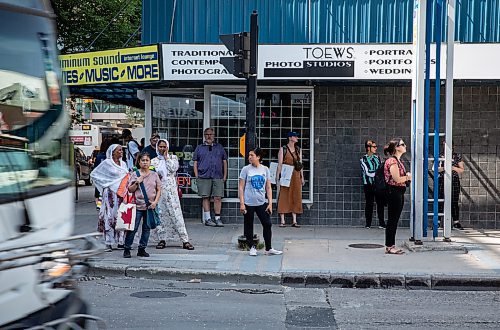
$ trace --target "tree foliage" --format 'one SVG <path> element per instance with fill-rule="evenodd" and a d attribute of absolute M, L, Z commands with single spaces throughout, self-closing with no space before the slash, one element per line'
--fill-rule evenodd
<path fill-rule="evenodd" d="M 58 32 L 58 41 L 59 51 L 63 54 L 87 51 L 94 51 L 136 46 L 140 44 L 140 32 L 142 0 L 52 0 L 52 6 L 57 17 L 56 20 Z"/>

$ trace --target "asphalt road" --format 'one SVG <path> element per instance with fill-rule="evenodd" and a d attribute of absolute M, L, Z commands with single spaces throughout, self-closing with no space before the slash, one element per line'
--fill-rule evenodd
<path fill-rule="evenodd" d="M 202 283 L 176 282 L 165 280 L 149 280 L 121 277 L 91 278 L 79 283 L 83 296 L 90 305 L 91 313 L 104 319 L 108 328 L 114 329 L 316 329 L 500 329 L 500 314 L 498 310 L 500 292 L 476 291 L 428 291 L 357 289 L 310 288 L 222 283 Z"/>

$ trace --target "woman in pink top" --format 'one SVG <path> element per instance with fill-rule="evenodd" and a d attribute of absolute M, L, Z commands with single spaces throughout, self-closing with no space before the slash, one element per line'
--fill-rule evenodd
<path fill-rule="evenodd" d="M 155 209 L 161 196 L 161 182 L 157 173 L 150 170 L 151 161 L 148 152 L 141 152 L 138 157 L 139 170 L 131 173 L 128 190 L 131 193 L 135 194 L 137 208 L 136 212 L 135 227 L 133 231 L 127 231 L 125 239 L 123 258 L 131 258 L 130 252 L 133 241 L 142 219 L 142 231 L 139 243 L 137 256 L 142 257 L 149 257 L 150 255 L 146 251 L 150 234 L 150 229 L 155 229 L 150 227 L 147 220 L 148 216 L 148 209 L 151 210 Z M 147 199 L 145 197 L 141 188 L 141 183 L 143 184 Z"/>
<path fill-rule="evenodd" d="M 395 246 L 395 240 L 398 222 L 404 205 L 404 196 L 406 189 L 406 183 L 411 181 L 411 173 L 406 172 L 404 165 L 400 159 L 401 157 L 407 150 L 405 142 L 400 138 L 392 139 L 384 149 L 384 154 L 391 156 L 384 162 L 384 174 L 387 185 L 388 220 L 386 225 L 385 250 L 386 254 L 402 254 L 405 252 Z"/>

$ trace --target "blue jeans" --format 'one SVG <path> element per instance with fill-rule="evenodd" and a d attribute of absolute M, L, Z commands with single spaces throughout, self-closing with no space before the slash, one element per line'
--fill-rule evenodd
<path fill-rule="evenodd" d="M 145 249 L 147 246 L 150 234 L 150 229 L 147 225 L 147 210 L 137 210 L 136 213 L 135 226 L 133 231 L 127 231 L 126 234 L 124 246 L 127 249 L 131 249 L 132 244 L 136 233 L 138 229 L 142 218 L 142 232 L 141 237 L 139 243 L 139 249 Z"/>

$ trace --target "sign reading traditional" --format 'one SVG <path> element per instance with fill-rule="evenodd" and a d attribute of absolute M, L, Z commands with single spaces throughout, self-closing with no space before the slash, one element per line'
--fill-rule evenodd
<path fill-rule="evenodd" d="M 63 82 L 68 85 L 106 84 L 113 83 L 148 81 L 156 81 L 160 80 L 158 45 L 152 45 L 150 46 L 136 47 L 95 52 L 79 53 L 59 56 L 60 65 L 63 77 Z"/>
<path fill-rule="evenodd" d="M 413 67 L 413 44 L 309 44 L 305 45 L 289 44 L 282 45 L 259 45 L 259 51 L 258 78 L 264 80 L 303 80 L 307 79 L 322 80 L 411 80 Z M 162 44 L 164 80 L 195 81 L 233 80 L 237 79 L 220 64 L 220 58 L 233 55 L 222 45 L 198 44 Z M 500 79 L 500 69 L 496 59 L 500 58 L 500 44 L 455 44 L 455 54 L 454 75 L 455 79 Z M 435 45 L 431 45 L 431 76 L 432 80 L 435 73 Z M 446 60 L 445 44 L 442 48 L 441 71 L 444 77 Z"/>

